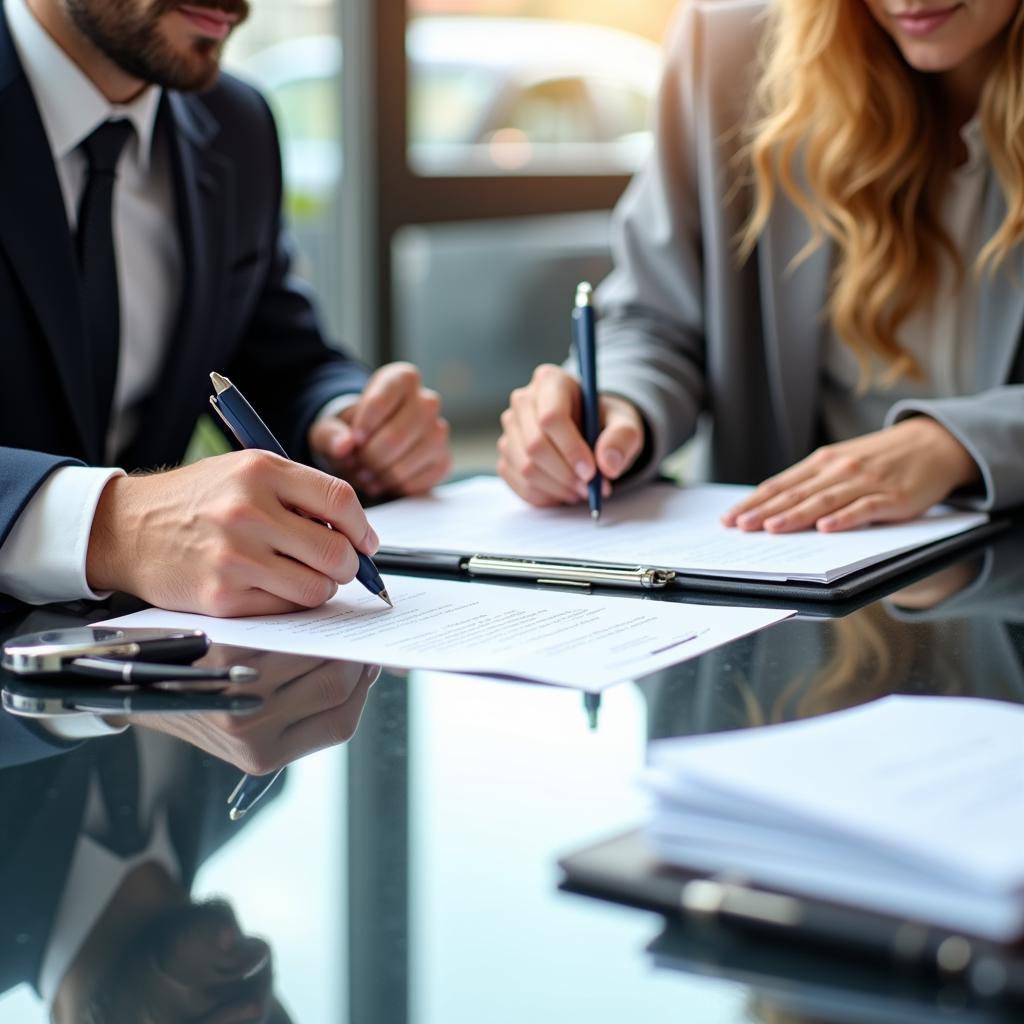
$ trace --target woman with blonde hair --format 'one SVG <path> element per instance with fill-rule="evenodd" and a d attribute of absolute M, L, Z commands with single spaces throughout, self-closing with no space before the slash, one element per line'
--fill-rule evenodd
<path fill-rule="evenodd" d="M 648 478 L 710 413 L 710 474 L 719 481 L 761 484 L 725 521 L 744 530 L 844 530 L 870 522 L 908 519 L 950 496 L 989 510 L 1024 502 L 1024 6 L 1011 0 L 692 0 L 683 4 L 668 46 L 653 156 L 615 212 L 615 270 L 598 294 L 602 432 L 593 455 L 579 434 L 579 386 L 572 370 L 542 365 L 504 413 L 498 470 L 520 496 L 538 506 L 582 501 L 596 465 L 610 481 Z"/>

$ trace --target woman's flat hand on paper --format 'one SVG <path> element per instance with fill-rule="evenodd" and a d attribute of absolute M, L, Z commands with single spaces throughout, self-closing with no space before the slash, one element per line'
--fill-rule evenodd
<path fill-rule="evenodd" d="M 528 503 L 542 507 L 579 503 L 587 500 L 587 485 L 598 467 L 605 479 L 604 495 L 612 493 L 609 481 L 615 481 L 633 465 L 643 448 L 645 431 L 642 419 L 633 405 L 620 397 L 604 395 L 600 398 L 601 433 L 593 453 L 580 432 L 582 396 L 579 382 L 562 368 L 554 365 L 542 365 L 535 370 L 530 384 L 511 393 L 509 408 L 501 416 L 503 432 L 498 444 L 498 472 L 513 490 Z"/>
<path fill-rule="evenodd" d="M 723 524 L 747 531 L 764 530 L 775 534 L 814 528 L 822 532 L 837 532 L 879 522 L 894 522 L 915 518 L 959 488 L 980 482 L 978 465 L 957 439 L 936 420 L 918 415 L 881 431 L 823 447 L 783 472 L 763 482 L 750 497 L 730 510 L 723 518 Z"/>

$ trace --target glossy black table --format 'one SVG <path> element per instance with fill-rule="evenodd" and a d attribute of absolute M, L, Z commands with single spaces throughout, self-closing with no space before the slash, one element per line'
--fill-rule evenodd
<path fill-rule="evenodd" d="M 189 742 L 138 725 L 131 729 L 141 747 L 177 751 L 170 800 L 172 824 L 193 817 L 204 839 L 190 844 L 191 899 L 222 898 L 196 926 L 146 960 L 170 976 L 177 1009 L 153 1020 L 292 1020 L 306 1024 L 618 1021 L 672 1022 L 980 1020 L 1015 1019 L 1014 1012 L 952 1004 L 926 985 L 897 1005 L 883 972 L 876 989 L 840 958 L 833 971 L 774 942 L 748 943 L 743 969 L 723 969 L 713 941 L 680 952 L 658 916 L 558 891 L 557 857 L 643 820 L 646 801 L 635 783 L 651 738 L 739 728 L 822 713 L 894 692 L 969 695 L 1024 701 L 1024 530 L 1018 525 L 991 542 L 947 561 L 908 585 L 855 609 L 804 608 L 802 616 L 656 675 L 605 691 L 592 729 L 581 693 L 550 687 L 423 672 L 376 674 L 362 667 L 227 651 L 219 655 L 260 664 L 272 694 L 252 724 L 219 717 L 178 729 Z M 0 772 L 0 873 L 5 885 L 0 922 L 0 1021 L 33 1024 L 49 1019 L 30 976 L 52 941 L 54 905 L 66 878 L 81 811 L 60 812 L 104 737 Z M 227 821 L 225 799 L 243 767 L 265 772 L 298 755 L 295 743 L 332 744 L 297 761 L 241 826 Z M 3 622 L 3 634 L 111 614 L 110 609 L 49 609 Z M 317 729 L 294 730 L 280 708 L 288 693 L 334 709 Z M 273 954 L 273 990 L 284 1010 L 273 1009 L 267 948 L 244 940 L 222 956 L 208 927 L 230 928 L 233 912 L 246 935 L 262 935 Z M 119 977 L 117 957 L 105 975 L 121 1022 L 149 1018 L 128 1016 L 134 975 Z"/>

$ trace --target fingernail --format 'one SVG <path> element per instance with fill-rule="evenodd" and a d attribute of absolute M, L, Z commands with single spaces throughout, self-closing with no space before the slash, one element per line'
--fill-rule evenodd
<path fill-rule="evenodd" d="M 610 448 L 604 452 L 604 462 L 610 472 L 617 475 L 620 471 L 624 462 L 624 456 L 618 449 Z"/>
<path fill-rule="evenodd" d="M 818 521 L 817 525 L 819 529 L 823 529 L 827 530 L 836 527 L 839 523 L 838 517 L 828 516 Z"/>
<path fill-rule="evenodd" d="M 787 518 L 781 514 L 777 516 L 774 516 L 765 521 L 764 526 L 767 529 L 777 529 L 785 527 L 787 523 Z"/>
<path fill-rule="evenodd" d="M 361 429 L 357 429 L 353 431 L 352 437 L 356 444 L 361 445 L 367 440 L 367 435 L 365 431 Z"/>
<path fill-rule="evenodd" d="M 587 484 L 581 481 L 577 481 L 576 486 L 576 491 L 579 496 L 583 498 L 587 498 L 589 493 L 589 489 Z"/>
<path fill-rule="evenodd" d="M 744 528 L 751 525 L 755 522 L 756 518 L 753 513 L 747 512 L 737 517 L 736 522 L 739 527 Z"/>
<path fill-rule="evenodd" d="M 363 546 L 369 549 L 371 554 L 379 548 L 380 544 L 379 538 L 375 531 L 372 527 L 368 527 L 367 532 L 363 540 Z"/>
<path fill-rule="evenodd" d="M 580 480 L 587 482 L 593 474 L 593 470 L 586 462 L 581 460 L 575 464 L 575 471 Z"/>

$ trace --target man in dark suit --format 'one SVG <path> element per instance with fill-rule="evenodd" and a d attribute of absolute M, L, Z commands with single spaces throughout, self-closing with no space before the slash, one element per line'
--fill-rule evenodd
<path fill-rule="evenodd" d="M 395 363 L 372 374 L 325 344 L 310 300 L 290 274 L 290 256 L 282 235 L 280 156 L 272 118 L 258 92 L 218 71 L 222 44 L 248 11 L 244 0 L 0 0 L 0 307 L 5 399 L 0 405 L 0 596 L 37 603 L 125 591 L 162 606 L 226 615 L 266 613 L 318 605 L 357 572 L 356 549 L 371 554 L 377 542 L 352 488 L 331 474 L 341 473 L 370 495 L 422 492 L 450 469 L 447 434 L 436 394 L 421 387 L 415 368 Z M 217 369 L 229 376 L 252 401 L 296 463 L 258 452 L 235 452 L 168 472 L 124 474 L 178 464 L 209 393 L 208 372 Z M 333 524 L 332 532 L 298 515 L 297 508 Z"/>

